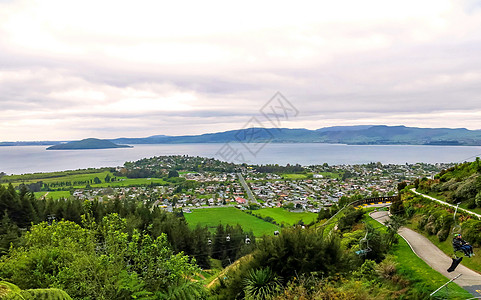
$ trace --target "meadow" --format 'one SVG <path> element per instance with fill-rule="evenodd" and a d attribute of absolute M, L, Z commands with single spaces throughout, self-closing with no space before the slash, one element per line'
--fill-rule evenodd
<path fill-rule="evenodd" d="M 282 208 L 276 207 L 274 208 L 264 208 L 252 211 L 251 210 L 252 214 L 257 215 L 263 217 L 270 217 L 275 220 L 277 224 L 292 225 L 296 224 L 301 220 L 304 224 L 308 224 L 316 220 L 318 215 L 316 213 L 308 212 L 291 212 Z"/>
<path fill-rule="evenodd" d="M 246 231 L 252 231 L 255 236 L 258 237 L 264 235 L 272 235 L 274 231 L 279 230 L 280 227 L 262 220 L 233 207 L 220 207 L 218 208 L 213 208 L 193 209 L 191 213 L 184 213 L 184 216 L 191 228 L 196 227 L 198 223 L 203 226 L 208 226 L 213 232 L 218 224 L 228 225 L 227 224 L 234 226 L 238 224 Z"/>
<path fill-rule="evenodd" d="M 53 184 L 63 182 L 71 182 L 72 186 L 54 186 L 53 189 L 70 187 L 77 188 L 86 188 L 86 182 L 92 182 L 90 186 L 94 188 L 111 187 L 142 186 L 153 184 L 157 184 L 164 185 L 169 183 L 160 178 L 136 178 L 118 177 L 114 175 L 109 171 L 104 169 L 91 169 L 89 170 L 83 170 L 45 173 L 41 173 L 18 175 L 14 175 L 4 176 L 2 179 L 3 185 L 8 185 L 10 182 L 15 187 L 21 184 L 29 184 L 41 181 L 46 184 Z M 106 175 L 116 179 L 115 181 L 105 182 Z M 101 183 L 97 184 L 92 183 L 96 177 L 100 179 Z"/>

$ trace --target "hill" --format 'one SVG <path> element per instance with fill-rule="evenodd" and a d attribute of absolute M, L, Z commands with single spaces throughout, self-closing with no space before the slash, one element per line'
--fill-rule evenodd
<path fill-rule="evenodd" d="M 362 145 L 442 145 L 455 146 L 459 145 L 472 146 L 481 146 L 481 130 L 470 130 L 463 128 L 424 128 L 400 126 L 372 125 L 360 125 L 356 126 L 340 126 L 328 127 L 312 130 L 301 128 L 296 129 L 286 128 L 251 128 L 196 135 L 171 136 L 161 135 L 139 138 L 120 138 L 104 140 L 117 144 L 171 144 L 194 143 L 226 143 L 230 142 L 247 143 L 263 143 L 267 142 L 278 143 L 320 143 Z M 36 142 L 0 142 L 0 146 L 47 145 L 61 144 L 57 141 L 46 142 L 38 141 Z M 66 149 L 62 146 L 54 149 Z M 100 148 L 115 148 L 109 146 Z"/>
<path fill-rule="evenodd" d="M 477 157 L 475 161 L 463 163 L 442 171 L 431 179 L 424 178 L 420 180 L 419 179 L 414 182 L 416 188 L 420 191 L 450 203 L 455 204 L 461 201 L 461 207 L 471 209 L 478 213 L 481 213 L 481 161 Z"/>
<path fill-rule="evenodd" d="M 94 138 L 85 139 L 80 141 L 74 141 L 62 144 L 54 145 L 47 148 L 47 150 L 78 150 L 95 149 L 99 149 L 122 148 L 129 148 L 133 146 L 125 145 L 119 145 L 107 140 L 96 139 Z"/>
<path fill-rule="evenodd" d="M 144 138 L 128 138 L 112 139 L 112 143 L 147 144 L 202 143 L 221 143 L 234 142 L 249 143 L 254 142 L 261 143 L 265 142 L 282 143 L 325 143 L 361 145 L 394 145 L 398 144 L 417 145 L 481 145 L 481 130 L 470 130 L 463 128 L 452 129 L 448 128 L 423 128 L 400 126 L 372 125 L 361 125 L 359 126 L 344 126 L 328 127 L 315 130 L 280 128 L 252 128 L 199 135 L 179 136 L 156 136 Z"/>

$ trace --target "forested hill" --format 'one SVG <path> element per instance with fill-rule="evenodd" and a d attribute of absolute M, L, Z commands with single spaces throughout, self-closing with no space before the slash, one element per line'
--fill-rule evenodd
<path fill-rule="evenodd" d="M 251 128 L 206 134 L 177 136 L 158 135 L 142 138 L 119 138 L 103 140 L 103 142 L 109 141 L 116 144 L 169 144 L 192 143 L 225 143 L 229 142 L 252 143 L 256 142 L 291 143 L 326 143 L 360 145 L 473 145 L 481 146 L 481 130 L 470 130 L 463 128 L 423 128 L 400 126 L 372 125 L 361 125 L 357 126 L 340 126 L 321 128 L 316 130 L 281 128 Z M 61 143 L 57 141 L 44 142 L 38 141 L 34 142 L 0 142 L 0 146 L 45 145 L 53 145 Z M 68 143 L 60 147 L 67 147 Z"/>
<path fill-rule="evenodd" d="M 363 125 L 359 126 L 344 126 L 328 127 L 315 130 L 302 129 L 254 128 L 198 135 L 186 136 L 156 136 L 145 138 L 122 138 L 110 140 L 117 143 L 137 144 L 178 143 L 214 143 L 237 142 L 263 142 L 286 143 L 335 143 L 359 145 L 396 144 L 423 145 L 481 145 L 481 130 L 470 130 L 462 128 L 457 129 L 441 128 L 422 128 L 399 126 L 388 126 L 382 125 L 370 126 Z"/>
<path fill-rule="evenodd" d="M 79 141 L 75 141 L 67 143 L 55 145 L 47 148 L 47 150 L 71 150 L 92 149 L 98 149 L 121 148 L 127 148 L 132 146 L 123 145 L 119 145 L 114 143 L 110 141 L 97 139 L 93 138 L 88 138 L 90 139 L 86 139 Z"/>

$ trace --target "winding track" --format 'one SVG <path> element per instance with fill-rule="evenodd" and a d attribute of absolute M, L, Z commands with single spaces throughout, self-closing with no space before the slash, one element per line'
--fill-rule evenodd
<path fill-rule="evenodd" d="M 481 295 L 481 274 L 478 273 L 460 264 L 453 273 L 447 273 L 447 268 L 451 265 L 452 259 L 443 252 L 422 235 L 406 227 L 402 227 L 398 233 L 410 246 L 414 253 L 435 270 L 450 279 L 454 278 L 457 274 L 463 274 L 455 282 L 474 296 L 479 298 Z M 370 213 L 370 216 L 383 224 L 389 219 L 388 211 L 378 211 Z"/>

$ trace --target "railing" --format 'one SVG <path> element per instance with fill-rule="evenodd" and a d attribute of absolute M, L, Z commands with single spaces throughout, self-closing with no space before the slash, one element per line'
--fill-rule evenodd
<path fill-rule="evenodd" d="M 382 197 L 379 197 L 367 198 L 355 201 L 350 203 L 350 205 L 355 206 L 372 203 L 377 203 L 381 202 L 383 203 L 396 201 L 398 198 L 398 196 L 386 196 Z"/>

